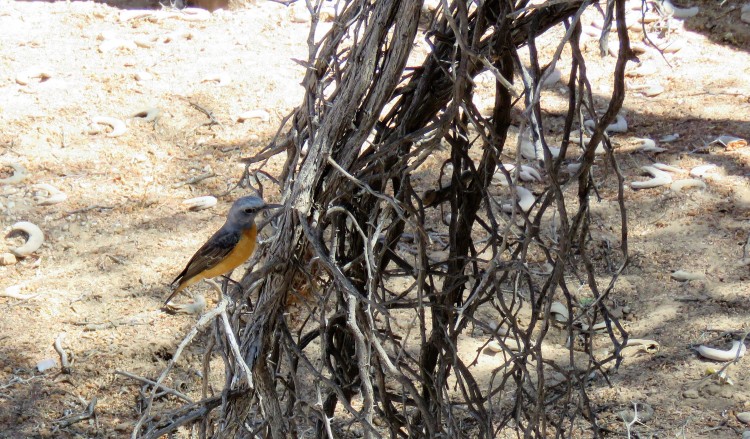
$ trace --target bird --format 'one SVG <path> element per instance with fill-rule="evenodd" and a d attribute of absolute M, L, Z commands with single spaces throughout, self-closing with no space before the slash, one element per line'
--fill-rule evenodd
<path fill-rule="evenodd" d="M 256 247 L 258 228 L 255 222 L 255 216 L 263 210 L 281 207 L 281 205 L 265 203 L 262 198 L 255 196 L 245 196 L 236 200 L 231 207 L 227 215 L 227 219 L 223 226 L 210 237 L 191 258 L 184 269 L 171 284 L 176 287 L 166 300 L 165 305 L 177 294 L 184 289 L 202 280 L 226 274 L 245 262 L 252 254 Z"/>

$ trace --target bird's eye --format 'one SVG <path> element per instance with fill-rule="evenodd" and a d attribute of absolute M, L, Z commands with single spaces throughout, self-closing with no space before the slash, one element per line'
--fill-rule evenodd
<path fill-rule="evenodd" d="M 244 213 L 249 214 L 254 212 L 254 209 L 252 208 L 245 208 L 244 211 Z"/>

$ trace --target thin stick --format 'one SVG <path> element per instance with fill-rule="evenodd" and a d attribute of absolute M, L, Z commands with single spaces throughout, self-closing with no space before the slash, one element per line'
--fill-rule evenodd
<path fill-rule="evenodd" d="M 191 403 L 194 401 L 190 397 L 178 391 L 161 384 L 147 378 L 136 375 L 126 371 L 115 370 L 115 374 L 124 376 L 144 383 L 152 386 L 156 386 L 168 394 L 170 394 Z"/>
<path fill-rule="evenodd" d="M 61 370 L 63 374 L 71 374 L 71 366 L 69 362 L 68 357 L 62 346 L 62 340 L 66 333 L 60 333 L 55 340 L 54 347 L 60 357 L 61 363 Z"/>
<path fill-rule="evenodd" d="M 241 353 L 233 330 L 231 326 L 225 309 L 220 313 L 228 341 L 237 362 L 240 366 L 245 374 L 250 388 L 254 388 L 252 374 L 251 370 L 245 361 Z"/>
<path fill-rule="evenodd" d="M 198 104 L 192 101 L 187 101 L 191 106 L 204 114 L 210 119 L 210 122 L 202 124 L 210 126 L 217 125 L 224 127 L 216 118 L 213 113 L 213 112 Z"/>
<path fill-rule="evenodd" d="M 191 185 L 196 184 L 202 181 L 216 176 L 215 172 L 207 172 L 190 178 L 184 181 L 177 183 L 172 186 L 174 188 L 178 188 L 187 185 Z"/>
<path fill-rule="evenodd" d="M 94 415 L 95 409 L 97 402 L 97 398 L 94 396 L 83 413 L 65 418 L 59 419 L 59 427 L 64 428 L 84 420 L 91 419 Z"/>

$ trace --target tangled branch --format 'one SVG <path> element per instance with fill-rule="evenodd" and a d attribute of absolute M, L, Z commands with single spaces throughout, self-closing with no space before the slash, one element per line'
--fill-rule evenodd
<path fill-rule="evenodd" d="M 251 177 L 278 154 L 286 158 L 278 183 L 286 208 L 275 222 L 275 234 L 263 252 L 264 262 L 242 280 L 243 291 L 214 325 L 214 340 L 206 356 L 216 349 L 224 359 L 226 379 L 222 396 L 207 395 L 178 419 L 203 419 L 202 433 L 226 437 L 265 435 L 276 438 L 304 436 L 311 427 L 319 437 L 337 437 L 354 428 L 367 437 L 496 437 L 505 430 L 536 437 L 567 437 L 584 430 L 598 437 L 597 410 L 586 393 L 593 382 L 606 379 L 608 366 L 617 365 L 627 334 L 608 310 L 609 296 L 628 259 L 623 180 L 604 129 L 614 120 L 624 101 L 624 67 L 630 56 L 623 0 L 609 1 L 606 18 L 616 22 L 619 47 L 609 105 L 580 151 L 572 145 L 576 126 L 583 132 L 583 117 L 597 117 L 581 48 L 579 17 L 592 3 L 588 0 L 533 4 L 527 1 L 441 2 L 425 35 L 430 52 L 419 62 L 413 51 L 422 12 L 421 1 L 341 0 L 336 20 L 322 39 L 315 41 L 317 19 L 312 21 L 303 104 L 289 116 L 268 148 L 244 161 Z M 607 152 L 605 162 L 617 179 L 621 234 L 615 268 L 598 263 L 600 250 L 591 239 L 592 220 L 589 203 L 600 176 L 592 168 L 600 144 Z M 568 104 L 559 150 L 548 145 L 542 108 L 542 86 L 567 47 L 572 58 L 567 87 Z M 474 103 L 477 76 L 487 70 L 494 76 L 494 104 L 491 114 L 483 114 Z M 566 29 L 546 67 L 540 64 L 537 46 L 541 37 L 558 24 Z M 550 336 L 555 331 L 566 337 L 565 355 L 550 355 Z M 540 180 L 525 185 L 519 180 L 524 166 L 533 167 Z M 496 351 L 490 371 L 476 367 L 487 349 Z M 486 335 L 475 352 L 464 348 L 478 329 Z M 606 334 L 607 355 L 594 355 L 602 345 L 601 332 Z M 164 433 L 164 425 L 146 427 L 146 431 Z M 244 379 L 246 368 L 252 369 L 252 386 Z M 313 15 L 322 7 L 307 0 Z M 222 407 L 214 419 L 208 413 Z"/>

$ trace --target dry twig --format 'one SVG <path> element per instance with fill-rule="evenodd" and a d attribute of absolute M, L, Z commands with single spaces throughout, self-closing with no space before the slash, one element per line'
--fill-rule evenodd
<path fill-rule="evenodd" d="M 56 351 L 60 357 L 61 363 L 61 370 L 63 374 L 71 374 L 71 366 L 67 354 L 62 346 L 62 340 L 66 333 L 60 333 L 56 338 L 54 343 L 54 347 Z"/>

